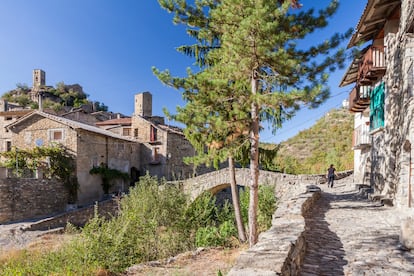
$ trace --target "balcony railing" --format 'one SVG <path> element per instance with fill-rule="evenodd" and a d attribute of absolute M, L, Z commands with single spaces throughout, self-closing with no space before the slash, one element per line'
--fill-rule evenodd
<path fill-rule="evenodd" d="M 349 95 L 349 110 L 353 112 L 361 112 L 367 108 L 370 104 L 370 100 L 371 86 L 363 85 L 356 85 Z"/>
<path fill-rule="evenodd" d="M 368 49 L 363 58 L 360 65 L 358 74 L 359 76 L 359 83 L 363 85 L 371 85 L 385 74 L 386 69 L 385 48 L 384 46 L 373 46 Z"/>
<path fill-rule="evenodd" d="M 370 146 L 370 139 L 369 132 L 370 130 L 369 123 L 367 124 L 363 124 L 354 129 L 353 138 L 353 148 L 356 149 L 361 149 L 361 148 Z"/>

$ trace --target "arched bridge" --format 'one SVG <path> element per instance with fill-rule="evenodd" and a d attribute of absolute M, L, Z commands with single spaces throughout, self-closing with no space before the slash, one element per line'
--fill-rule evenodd
<path fill-rule="evenodd" d="M 204 174 L 196 177 L 184 180 L 178 181 L 178 183 L 186 194 L 190 195 L 191 199 L 195 199 L 205 191 L 210 191 L 214 194 L 230 186 L 229 180 L 230 178 L 230 173 L 228 168 L 223 169 Z M 279 191 L 285 187 L 294 186 L 298 183 L 317 184 L 321 182 L 323 175 L 293 175 L 281 173 L 260 170 L 259 177 L 259 185 L 271 185 L 277 187 Z M 250 169 L 246 168 L 236 168 L 236 184 L 242 186 L 248 186 L 250 183 Z M 338 177 L 341 178 L 352 174 L 352 171 L 346 171 L 348 172 L 338 173 Z"/>

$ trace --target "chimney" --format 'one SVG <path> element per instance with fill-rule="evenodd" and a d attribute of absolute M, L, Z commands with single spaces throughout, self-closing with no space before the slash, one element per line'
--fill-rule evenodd
<path fill-rule="evenodd" d="M 43 94 L 44 93 L 40 92 L 38 94 L 38 109 L 39 111 L 43 111 L 42 93 Z"/>

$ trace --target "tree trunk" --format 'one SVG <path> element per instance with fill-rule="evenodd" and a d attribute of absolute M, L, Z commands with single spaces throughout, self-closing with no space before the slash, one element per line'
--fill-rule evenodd
<path fill-rule="evenodd" d="M 249 246 L 251 247 L 257 243 L 258 236 L 257 229 L 257 219 L 258 197 L 258 189 L 259 167 L 259 122 L 258 105 L 253 101 L 251 108 L 251 114 L 252 122 L 250 132 L 250 140 L 251 144 L 250 157 L 250 170 L 251 178 L 250 189 L 249 212 Z M 253 72 L 252 76 L 251 83 L 252 94 L 256 94 L 258 82 L 256 72 Z"/>
<path fill-rule="evenodd" d="M 235 172 L 234 160 L 232 156 L 229 156 L 228 161 L 229 161 L 230 183 L 231 187 L 232 201 L 234 209 L 236 222 L 237 226 L 239 240 L 242 242 L 246 242 L 246 236 L 243 222 L 240 209 L 240 204 L 239 195 L 237 187 Z"/>

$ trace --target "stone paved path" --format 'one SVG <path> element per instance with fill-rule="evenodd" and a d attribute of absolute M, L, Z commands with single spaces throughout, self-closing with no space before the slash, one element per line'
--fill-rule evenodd
<path fill-rule="evenodd" d="M 365 199 L 356 193 L 355 186 L 347 179 L 335 182 L 334 188 L 328 188 L 325 183 L 322 187 L 322 195 L 316 206 L 306 218 L 306 239 L 308 243 L 301 275 L 305 276 L 310 275 L 371 275 L 397 276 L 414 275 L 414 252 L 405 251 L 401 249 L 398 242 L 400 228 L 399 215 L 395 208 L 379 206 L 379 204 Z"/>

